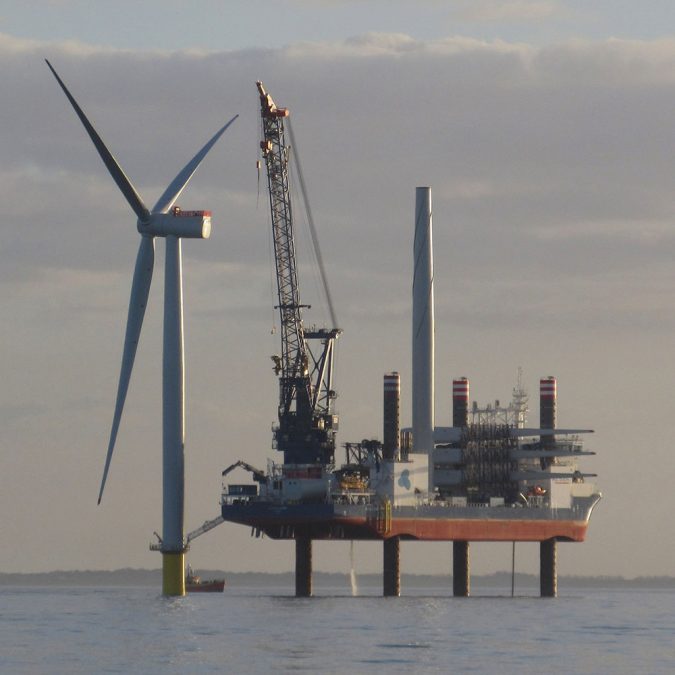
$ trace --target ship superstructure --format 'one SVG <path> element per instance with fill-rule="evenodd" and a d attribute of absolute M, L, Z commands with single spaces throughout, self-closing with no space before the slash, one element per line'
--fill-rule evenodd
<path fill-rule="evenodd" d="M 267 471 L 254 474 L 257 485 L 227 484 L 223 494 L 223 518 L 251 526 L 258 532 L 276 539 L 307 537 L 314 539 L 385 539 L 391 537 L 425 540 L 503 541 L 541 541 L 553 538 L 562 541 L 584 541 L 591 511 L 601 496 L 591 481 L 595 474 L 581 473 L 579 459 L 596 453 L 583 450 L 581 436 L 590 430 L 525 428 L 496 424 L 469 425 L 462 427 L 436 427 L 434 449 L 430 457 L 398 447 L 393 457 L 387 459 L 382 442 L 345 443 L 346 461 L 338 468 L 313 475 L 308 467 L 292 474 L 289 467 L 270 462 Z M 430 463 L 433 467 L 434 485 L 432 493 L 427 490 Z M 542 380 L 542 387 L 556 381 L 548 377 Z M 409 438 L 409 430 L 401 431 L 402 439 Z"/>
<path fill-rule="evenodd" d="M 370 440 L 346 444 L 346 462 L 337 468 L 334 463 L 337 418 L 332 409 L 332 345 L 339 332 L 335 329 L 308 332 L 303 329 L 295 266 L 287 166 L 289 149 L 285 146 L 283 122 L 289 111 L 277 107 L 259 82 L 264 137 L 261 145 L 268 173 L 282 329 L 282 356 L 274 357 L 280 384 L 279 424 L 274 431 L 274 446 L 283 452 L 283 463 L 270 461 L 266 471 L 250 468 L 253 484 L 226 484 L 222 498 L 222 519 L 252 527 L 255 534 L 296 541 L 296 595 L 311 595 L 311 542 L 315 539 L 367 539 L 384 541 L 384 593 L 391 596 L 399 593 L 399 548 L 401 540 L 454 541 L 454 594 L 469 595 L 469 541 L 529 541 L 541 543 L 542 595 L 556 595 L 556 541 L 584 541 L 591 513 L 601 496 L 588 475 L 579 469 L 579 458 L 594 453 L 583 450 L 581 437 L 592 430 L 556 428 L 557 382 L 552 376 L 540 380 L 540 422 L 537 428 L 526 427 L 528 401 L 520 373 L 510 405 L 469 406 L 469 380 L 464 377 L 453 380 L 452 426 L 439 426 L 435 424 L 433 262 L 430 188 L 416 189 L 412 329 L 412 428 L 400 428 L 400 376 L 395 372 L 384 375 L 383 410 L 383 441 Z M 315 360 L 306 340 L 318 337 L 324 349 Z M 227 476 L 240 462 L 223 472 Z"/>

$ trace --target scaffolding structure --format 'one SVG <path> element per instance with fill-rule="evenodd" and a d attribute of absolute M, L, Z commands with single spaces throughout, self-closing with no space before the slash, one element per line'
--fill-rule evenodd
<path fill-rule="evenodd" d="M 511 451 L 517 447 L 517 439 L 513 438 L 510 432 L 510 426 L 505 424 L 472 424 L 464 430 L 461 438 L 463 482 L 463 486 L 470 501 L 483 502 L 495 497 L 507 499 L 513 499 L 518 491 L 518 483 L 511 478 L 512 474 L 517 468 L 517 461 L 511 460 Z"/>
<path fill-rule="evenodd" d="M 508 406 L 501 406 L 500 401 L 496 399 L 493 405 L 489 403 L 483 407 L 479 407 L 477 401 L 473 402 L 470 412 L 470 425 L 476 426 L 504 425 L 516 428 L 524 428 L 527 417 L 529 396 L 522 383 L 522 369 L 519 367 L 517 384 L 512 391 L 512 398 Z"/>
<path fill-rule="evenodd" d="M 346 466 L 362 466 L 379 464 L 382 460 L 382 443 L 377 440 L 373 440 L 364 439 L 360 443 L 348 442 L 343 444 L 346 455 Z"/>

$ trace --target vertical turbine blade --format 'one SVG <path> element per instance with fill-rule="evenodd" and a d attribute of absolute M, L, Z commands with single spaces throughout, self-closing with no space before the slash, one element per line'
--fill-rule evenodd
<path fill-rule="evenodd" d="M 151 284 L 154 264 L 154 238 L 143 236 L 139 247 L 132 285 L 123 353 L 117 397 L 109 443 L 101 485 L 98 498 L 100 504 L 107 477 L 130 380 Z"/>
<path fill-rule="evenodd" d="M 114 157 L 107 148 L 98 134 L 80 107 L 48 60 L 45 61 L 58 82 L 84 126 L 108 170 L 140 221 L 147 222 L 150 215 L 142 200 Z"/>
<path fill-rule="evenodd" d="M 173 205 L 206 155 L 221 136 L 233 122 L 237 119 L 238 115 L 235 115 L 232 119 L 227 122 L 202 148 L 184 168 L 183 168 L 161 196 L 153 209 L 153 213 L 166 213 Z"/>

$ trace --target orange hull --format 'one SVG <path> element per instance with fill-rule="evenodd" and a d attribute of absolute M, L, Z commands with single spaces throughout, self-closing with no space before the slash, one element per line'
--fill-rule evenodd
<path fill-rule="evenodd" d="M 385 537 L 398 536 L 409 539 L 436 541 L 456 540 L 465 541 L 544 541 L 552 538 L 580 542 L 584 541 L 588 524 L 583 521 L 537 520 L 497 520 L 483 519 L 479 520 L 413 519 L 400 518 L 391 520 L 391 526 Z"/>
<path fill-rule="evenodd" d="M 430 541 L 518 541 L 531 542 L 551 540 L 581 542 L 585 539 L 591 512 L 600 495 L 587 502 L 585 508 L 564 509 L 484 507 L 474 508 L 432 506 L 424 507 L 374 508 L 367 506 L 320 504 L 276 504 L 261 502 L 250 502 L 239 505 L 223 505 L 222 514 L 225 520 L 250 526 L 259 534 L 263 533 L 274 539 L 294 539 L 300 536 L 317 539 L 383 540 L 395 537 L 411 540 Z"/>
<path fill-rule="evenodd" d="M 186 591 L 191 593 L 194 592 L 223 592 L 225 584 L 225 580 L 211 580 L 213 581 L 198 582 L 196 583 L 186 582 Z"/>
<path fill-rule="evenodd" d="M 289 519 L 282 522 L 256 518 L 237 522 L 248 525 L 274 539 L 293 539 L 300 533 L 314 539 L 384 540 L 393 537 L 411 540 L 428 541 L 514 541 L 533 542 L 554 539 L 565 541 L 581 542 L 585 540 L 588 523 L 583 521 L 544 519 L 539 520 L 398 518 L 393 518 L 385 529 L 364 518 L 342 516 L 318 523 Z"/>

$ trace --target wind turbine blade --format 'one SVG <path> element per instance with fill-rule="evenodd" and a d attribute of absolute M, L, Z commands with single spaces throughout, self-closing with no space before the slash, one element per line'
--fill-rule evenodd
<path fill-rule="evenodd" d="M 110 438 L 98 500 L 100 504 L 108 473 L 130 380 L 151 284 L 154 264 L 154 238 L 143 236 L 139 247 L 132 285 L 126 331 L 117 397 Z"/>
<path fill-rule="evenodd" d="M 237 119 L 238 115 L 235 115 L 232 119 L 227 122 L 203 147 L 183 169 L 178 174 L 159 199 L 153 209 L 152 213 L 164 213 L 168 212 L 175 202 L 208 152 L 230 125 Z"/>
<path fill-rule="evenodd" d="M 143 222 L 147 222 L 150 215 L 145 205 L 128 178 L 93 127 L 80 107 L 48 60 L 46 62 L 84 126 L 108 170 L 139 219 Z"/>

